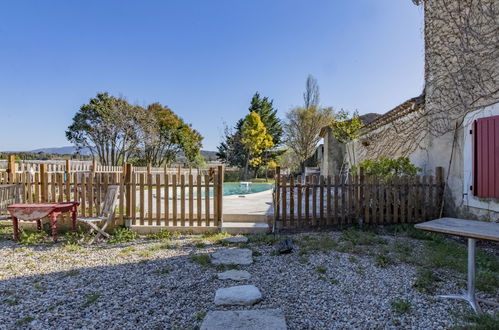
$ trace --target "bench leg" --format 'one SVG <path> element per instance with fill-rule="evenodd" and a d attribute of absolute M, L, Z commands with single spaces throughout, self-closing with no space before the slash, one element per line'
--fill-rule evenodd
<path fill-rule="evenodd" d="M 13 216 L 12 218 L 13 226 L 13 231 L 14 241 L 16 241 L 16 243 L 19 239 L 19 233 L 18 220 L 17 218 Z"/>
<path fill-rule="evenodd" d="M 54 242 L 57 242 L 58 237 L 57 230 L 57 214 L 52 214 L 50 218 L 52 218 L 51 219 L 52 237 Z"/>
<path fill-rule="evenodd" d="M 481 309 L 478 303 L 475 292 L 475 281 L 476 277 L 475 266 L 475 255 L 476 239 L 468 238 L 468 267 L 467 286 L 467 290 L 461 295 L 444 295 L 438 296 L 442 298 L 458 299 L 462 299 L 468 301 L 473 309 L 477 313 L 481 313 Z"/>

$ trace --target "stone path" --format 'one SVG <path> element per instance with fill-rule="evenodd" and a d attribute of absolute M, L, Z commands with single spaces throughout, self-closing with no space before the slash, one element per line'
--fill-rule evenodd
<path fill-rule="evenodd" d="M 202 330 L 230 330 L 234 329 L 247 330 L 282 330 L 287 328 L 284 316 L 281 310 L 277 309 L 258 309 L 256 310 L 246 310 L 212 311 L 208 312 L 203 321 L 200 328 Z M 216 291 L 214 301 L 215 305 L 220 306 L 250 306 L 255 304 L 263 299 L 262 293 L 255 285 L 240 285 L 225 288 L 221 288 Z M 253 262 L 252 251 L 248 249 L 230 248 L 226 248 L 213 253 L 210 257 L 211 263 L 219 265 L 248 265 Z M 244 270 L 231 270 L 216 274 L 218 278 L 224 280 L 232 280 L 239 281 L 251 279 L 251 274 Z M 247 237 L 240 236 L 222 239 L 226 243 L 244 243 L 248 241 Z"/>
<path fill-rule="evenodd" d="M 277 309 L 270 309 L 266 310 L 247 310 L 225 311 L 212 311 L 208 312 L 200 328 L 202 330 L 229 330 L 234 329 L 257 330 L 285 330 L 287 327 L 282 311 Z"/>

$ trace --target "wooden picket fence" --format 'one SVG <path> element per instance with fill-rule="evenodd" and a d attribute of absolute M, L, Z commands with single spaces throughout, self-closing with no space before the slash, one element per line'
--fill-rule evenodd
<path fill-rule="evenodd" d="M 278 171 L 274 196 L 275 209 L 274 214 L 277 228 L 290 229 L 300 229 L 316 227 L 338 226 L 352 224 L 384 225 L 402 223 L 413 223 L 438 218 L 443 200 L 443 192 L 442 167 L 436 167 L 436 176 L 395 177 L 388 180 L 380 178 L 364 176 L 362 172 L 357 176 L 330 176 L 326 177 L 316 175 L 303 177 L 282 176 Z"/>
<path fill-rule="evenodd" d="M 114 217 L 114 225 L 123 224 L 134 226 L 192 227 L 217 227 L 221 223 L 222 215 L 223 175 L 223 167 L 219 166 L 214 175 L 172 174 L 171 169 L 164 169 L 162 173 L 153 173 L 135 172 L 131 165 L 127 164 L 124 172 L 119 173 L 79 172 L 51 173 L 47 171 L 46 165 L 42 165 L 39 172 L 34 173 L 28 172 L 17 173 L 7 172 L 0 172 L 0 184 L 8 184 L 13 183 L 24 184 L 25 195 L 23 200 L 28 203 L 75 201 L 80 202 L 78 214 L 84 217 L 98 215 L 108 186 L 115 185 L 120 186 L 118 204 Z"/>

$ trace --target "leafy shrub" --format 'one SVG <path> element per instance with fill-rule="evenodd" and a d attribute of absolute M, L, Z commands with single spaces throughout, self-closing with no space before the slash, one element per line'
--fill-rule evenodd
<path fill-rule="evenodd" d="M 414 176 L 423 169 L 417 167 L 411 163 L 408 157 L 401 157 L 393 159 L 382 157 L 376 160 L 365 160 L 361 162 L 356 166 L 352 166 L 351 170 L 353 174 L 358 174 L 360 168 L 364 168 L 364 174 L 370 176 L 378 176 L 383 178 L 388 179 L 395 176 Z"/>
<path fill-rule="evenodd" d="M 165 229 L 162 229 L 157 232 L 150 233 L 147 235 L 147 239 L 156 240 L 166 240 L 170 239 L 172 235 L 171 232 Z"/>
<path fill-rule="evenodd" d="M 129 242 L 135 241 L 138 237 L 138 234 L 129 229 L 129 228 L 122 227 L 120 228 L 115 229 L 111 237 L 108 241 L 108 244 L 113 244 Z"/>

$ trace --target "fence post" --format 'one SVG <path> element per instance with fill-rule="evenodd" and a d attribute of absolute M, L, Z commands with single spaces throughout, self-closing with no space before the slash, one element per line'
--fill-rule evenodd
<path fill-rule="evenodd" d="M 217 195 L 217 209 L 218 213 L 217 217 L 219 222 L 219 227 L 222 228 L 223 222 L 223 191 L 224 173 L 224 169 L 222 165 L 221 165 L 219 166 L 218 167 L 218 179 L 217 186 L 218 184 Z"/>
<path fill-rule="evenodd" d="M 152 173 L 152 167 L 151 163 L 148 163 L 147 166 L 147 173 L 148 175 Z"/>
<path fill-rule="evenodd" d="M 94 173 L 96 172 L 97 162 L 95 158 L 92 160 L 92 165 L 91 172 Z"/>
<path fill-rule="evenodd" d="M 9 177 L 9 181 L 12 183 L 15 183 L 16 181 L 16 171 L 15 156 L 13 155 L 9 155 L 8 161 L 8 165 L 7 172 L 10 178 Z"/>
<path fill-rule="evenodd" d="M 130 225 L 127 223 L 132 217 L 132 207 L 131 203 L 132 199 L 132 188 L 130 184 L 131 182 L 133 168 L 132 164 L 126 162 L 125 167 L 124 180 L 124 184 L 126 191 L 125 197 L 126 203 L 126 214 L 125 225 Z"/>
<path fill-rule="evenodd" d="M 280 218 L 279 216 L 280 210 L 280 188 L 281 174 L 281 170 L 280 166 L 276 166 L 275 179 L 275 187 L 274 209 L 274 226 L 273 230 L 274 232 L 277 228 L 277 224 Z"/>
<path fill-rule="evenodd" d="M 41 165 L 40 163 L 40 172 L 41 192 L 41 202 L 43 203 L 48 202 L 48 185 L 47 178 L 48 180 L 47 169 L 47 165 L 46 163 L 42 163 Z"/>
<path fill-rule="evenodd" d="M 365 200 L 364 188 L 365 184 L 365 179 L 364 168 L 360 166 L 359 171 L 359 194 L 358 198 L 360 199 L 359 208 L 359 217 L 357 220 L 359 225 L 362 226 L 364 222 L 363 219 L 362 215 L 365 214 L 365 208 L 367 204 Z"/>
<path fill-rule="evenodd" d="M 436 167 L 435 172 L 436 181 L 437 189 L 437 197 L 438 195 L 437 204 L 437 209 L 436 207 L 437 213 L 438 211 L 437 217 L 441 218 L 443 213 L 444 199 L 444 195 L 443 197 L 445 190 L 444 191 L 443 172 L 443 167 Z"/>

